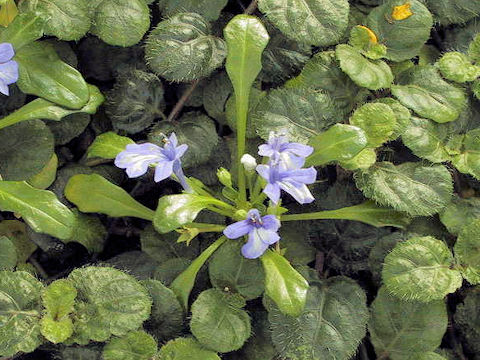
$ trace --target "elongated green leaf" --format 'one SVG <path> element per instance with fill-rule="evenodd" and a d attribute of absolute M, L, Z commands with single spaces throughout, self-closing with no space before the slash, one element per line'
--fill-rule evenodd
<path fill-rule="evenodd" d="M 207 349 L 202 346 L 193 338 L 178 338 L 170 341 L 162 347 L 158 355 L 158 360 L 220 360 L 220 357 L 213 351 Z"/>
<path fill-rule="evenodd" d="M 275 251 L 268 250 L 260 257 L 265 271 L 265 294 L 271 298 L 276 304 L 281 312 L 284 314 L 296 317 L 300 315 L 304 309 L 307 297 L 307 292 L 309 287 L 308 283 L 291 265 L 285 258 Z"/>
<path fill-rule="evenodd" d="M 57 171 L 58 163 L 58 158 L 55 153 L 41 171 L 30 178 L 27 182 L 34 187 L 40 189 L 47 189 L 55 180 Z"/>
<path fill-rule="evenodd" d="M 387 357 L 392 360 L 413 359 L 420 359 L 419 354 L 436 349 L 440 344 L 446 330 L 448 321 L 445 303 L 441 300 L 432 301 L 427 304 L 419 302 L 402 300 L 388 293 L 383 286 L 371 306 L 371 318 L 368 327 L 377 357 Z"/>
<path fill-rule="evenodd" d="M 27 104 L 11 114 L 1 119 L 0 120 L 0 129 L 18 122 L 27 120 L 40 119 L 59 121 L 66 116 L 77 113 L 83 113 L 94 114 L 99 106 L 103 103 L 104 97 L 96 86 L 87 84 L 89 92 L 89 99 L 86 105 L 78 110 L 72 110 L 64 108 L 56 104 L 44 99 L 37 99 Z"/>
<path fill-rule="evenodd" d="M 102 356 L 104 360 L 149 360 L 157 353 L 157 343 L 152 336 L 143 331 L 133 331 L 120 338 L 114 338 L 107 343 L 103 349 Z"/>
<path fill-rule="evenodd" d="M 19 87 L 24 93 L 36 95 L 50 101 L 65 107 L 73 109 L 81 109 L 89 101 L 89 90 L 85 81 L 80 73 L 75 69 L 60 60 L 52 45 L 44 43 L 37 42 L 23 47 L 20 51 L 17 51 L 14 59 L 19 63 L 19 79 L 17 83 Z"/>
<path fill-rule="evenodd" d="M 106 159 L 114 159 L 120 152 L 124 151 L 128 144 L 134 144 L 134 141 L 127 137 L 119 135 L 113 132 L 106 132 L 96 137 L 94 141 L 90 146 L 87 151 L 87 158 L 98 157 Z"/>
<path fill-rule="evenodd" d="M 301 43 L 318 46 L 325 46 L 338 43 L 346 29 L 348 24 L 349 4 L 347 0 L 295 0 L 291 1 L 283 0 L 259 0 L 259 8 L 267 17 L 277 27 L 288 37 Z"/>
<path fill-rule="evenodd" d="M 23 47 L 42 37 L 43 36 L 44 20 L 35 13 L 18 14 L 12 23 L 0 33 L 0 43 L 7 42 L 12 44 L 16 52 L 17 52 Z"/>
<path fill-rule="evenodd" d="M 246 311 L 242 309 L 246 304 L 245 299 L 237 294 L 226 293 L 218 289 L 210 289 L 201 293 L 192 305 L 190 326 L 192 333 L 199 342 L 206 347 L 219 352 L 229 352 L 237 350 L 241 348 L 250 336 L 251 330 L 250 318 Z"/>
<path fill-rule="evenodd" d="M 283 358 L 291 359 L 314 360 L 322 359 L 329 360 L 348 360 L 353 356 L 359 344 L 366 334 L 366 325 L 368 318 L 368 310 L 366 304 L 366 295 L 363 289 L 353 280 L 345 277 L 332 277 L 325 281 L 315 281 L 308 291 L 305 307 L 300 316 L 296 318 L 282 314 L 275 306 L 270 312 L 268 316 L 272 333 L 272 339 L 276 349 L 280 352 Z"/>
<path fill-rule="evenodd" d="M 385 206 L 390 206 L 399 211 L 403 211 L 413 216 L 426 215 L 431 215 L 440 211 L 450 202 L 453 191 L 452 179 L 448 169 L 441 165 L 427 166 L 420 163 L 406 163 L 396 166 L 388 162 L 381 162 L 364 171 L 360 171 L 355 174 L 356 183 L 366 196 Z"/>
<path fill-rule="evenodd" d="M 390 68 L 386 63 L 380 60 L 371 60 L 366 58 L 356 49 L 349 45 L 341 44 L 336 46 L 336 56 L 340 64 L 341 69 L 359 86 L 372 90 L 378 90 L 384 88 L 390 88 L 393 81 L 394 77 Z"/>
<path fill-rule="evenodd" d="M 415 237 L 403 242 L 397 244 L 393 251 L 386 256 L 382 274 L 382 278 L 387 290 L 398 297 L 405 299 L 426 302 L 443 299 L 446 295 L 455 291 L 462 285 L 462 277 L 460 273 L 457 269 L 453 269 L 454 260 L 451 252 L 445 243 L 432 237 Z"/>
<path fill-rule="evenodd" d="M 188 300 L 189 296 L 194 284 L 197 275 L 200 269 L 215 251 L 227 240 L 226 237 L 222 236 L 212 244 L 205 250 L 189 265 L 187 269 L 180 274 L 172 283 L 170 287 L 176 295 L 182 306 L 185 312 L 188 308 Z"/>
<path fill-rule="evenodd" d="M 83 212 L 94 212 L 106 214 L 113 217 L 131 216 L 153 221 L 154 212 L 150 209 L 141 204 L 131 197 L 126 191 L 110 182 L 101 176 L 96 174 L 86 175 L 80 174 L 71 177 L 65 188 L 64 192 L 67 199 L 76 205 Z"/>
<path fill-rule="evenodd" d="M 461 266 L 460 270 L 467 281 L 473 284 L 480 284 L 480 236 L 479 232 L 480 220 L 478 218 L 465 224 L 459 235 L 454 247 L 455 258 Z"/>
<path fill-rule="evenodd" d="M 318 166 L 325 165 L 333 161 L 349 160 L 356 156 L 357 154 L 367 146 L 367 139 L 364 131 L 358 127 L 341 124 L 336 124 L 328 129 L 328 130 L 310 139 L 309 145 L 314 147 L 314 151 L 307 161 L 305 166 Z"/>
<path fill-rule="evenodd" d="M 25 182 L 4 181 L 0 181 L 0 208 L 4 211 L 10 211 L 20 214 L 27 223 L 34 231 L 51 235 L 60 239 L 66 239 L 71 236 L 75 225 L 75 216 L 67 207 L 60 202 L 52 192 L 44 190 L 39 190 L 32 187 Z"/>

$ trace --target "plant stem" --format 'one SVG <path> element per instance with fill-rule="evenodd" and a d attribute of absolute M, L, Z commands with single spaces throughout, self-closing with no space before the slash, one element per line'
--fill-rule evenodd
<path fill-rule="evenodd" d="M 235 94 L 236 105 L 237 125 L 237 157 L 238 179 L 238 184 L 240 200 L 244 204 L 246 201 L 246 177 L 244 167 L 241 161 L 241 157 L 245 154 L 246 132 L 248 105 L 249 93 L 250 89 L 247 89 L 245 94 Z"/>
<path fill-rule="evenodd" d="M 185 105 L 185 104 L 195 89 L 198 85 L 200 81 L 200 79 L 195 79 L 191 84 L 185 91 L 172 110 L 166 120 L 171 122 L 171 121 L 175 120 L 178 115 L 181 111 Z"/>
<path fill-rule="evenodd" d="M 257 8 L 257 6 L 258 0 L 252 0 L 252 1 L 249 5 L 244 12 L 246 14 L 252 14 Z"/>

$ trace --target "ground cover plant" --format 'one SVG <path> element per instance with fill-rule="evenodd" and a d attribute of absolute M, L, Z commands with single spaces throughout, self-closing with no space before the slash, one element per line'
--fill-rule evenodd
<path fill-rule="evenodd" d="M 161 0 L 0 0 L 0 359 L 209 360 L 338 360 L 357 359 L 428 360 L 480 358 L 480 95 L 480 0 Z"/>

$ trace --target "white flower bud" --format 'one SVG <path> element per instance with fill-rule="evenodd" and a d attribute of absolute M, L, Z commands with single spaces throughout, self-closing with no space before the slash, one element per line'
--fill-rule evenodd
<path fill-rule="evenodd" d="M 256 159 L 252 156 L 248 154 L 244 154 L 241 158 L 241 162 L 243 165 L 246 172 L 251 172 L 255 171 L 257 164 Z"/>

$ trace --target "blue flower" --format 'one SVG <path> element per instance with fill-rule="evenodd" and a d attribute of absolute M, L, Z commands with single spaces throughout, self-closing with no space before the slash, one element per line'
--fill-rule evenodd
<path fill-rule="evenodd" d="M 16 82 L 17 82 L 19 74 L 18 69 L 18 63 L 12 59 L 15 54 L 12 44 L 8 43 L 0 43 L 0 93 L 9 96 L 9 90 L 8 86 Z"/>
<path fill-rule="evenodd" d="M 301 204 L 310 203 L 315 200 L 313 196 L 306 185 L 314 183 L 318 172 L 312 167 L 304 169 L 289 169 L 286 165 L 281 162 L 271 162 L 266 165 L 258 165 L 256 169 L 259 174 L 267 181 L 267 185 L 263 191 L 275 204 L 279 202 L 281 189 L 290 194 L 293 198 Z"/>
<path fill-rule="evenodd" d="M 226 237 L 230 239 L 235 239 L 248 234 L 248 241 L 242 248 L 242 254 L 245 258 L 252 259 L 260 257 L 267 249 L 271 245 L 280 240 L 280 236 L 276 233 L 280 227 L 280 221 L 273 215 L 268 215 L 261 217 L 259 211 L 256 209 L 251 209 L 248 213 L 246 219 L 232 224 L 226 227 L 223 232 Z"/>
<path fill-rule="evenodd" d="M 148 170 L 149 166 L 155 166 L 154 182 L 159 182 L 173 175 L 174 174 L 186 191 L 191 191 L 190 186 L 186 182 L 181 165 L 181 158 L 185 153 L 188 148 L 187 144 L 178 145 L 178 141 L 176 136 L 173 132 L 169 137 L 164 140 L 165 143 L 163 148 L 151 143 L 137 144 L 131 144 L 127 145 L 126 149 L 117 155 L 115 159 L 115 165 L 120 168 L 125 169 L 127 174 L 130 178 L 134 178 L 144 175 Z"/>
<path fill-rule="evenodd" d="M 268 143 L 259 146 L 258 155 L 270 157 L 273 162 L 281 161 L 290 168 L 301 168 L 305 162 L 305 158 L 312 154 L 314 149 L 312 147 L 298 143 L 289 143 L 286 135 L 276 135 L 272 132 L 270 132 Z"/>

